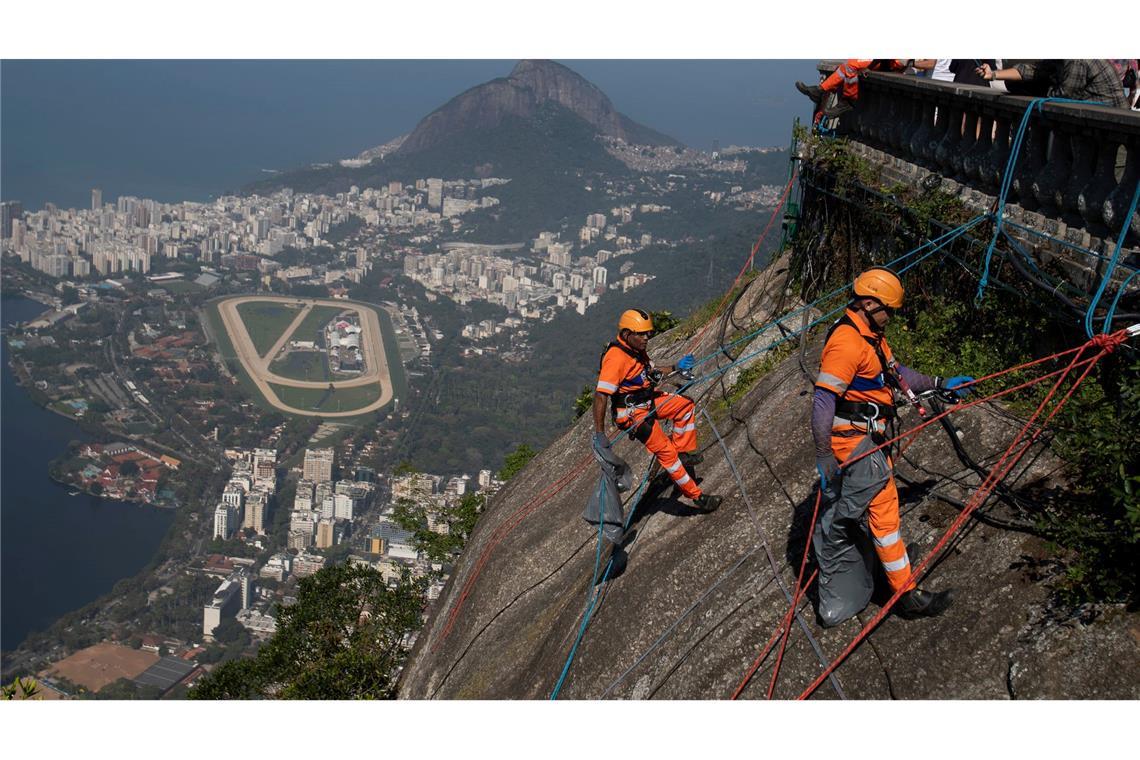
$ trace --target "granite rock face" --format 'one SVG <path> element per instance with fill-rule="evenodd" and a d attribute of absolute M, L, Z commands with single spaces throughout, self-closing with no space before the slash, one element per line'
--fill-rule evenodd
<path fill-rule="evenodd" d="M 730 373 L 691 389 L 725 443 L 721 446 L 704 413 L 699 416 L 702 489 L 726 496 L 720 510 L 708 516 L 692 510 L 661 475 L 651 480 L 637 506 L 621 572 L 604 585 L 558 697 L 565 699 L 727 699 L 789 609 L 785 590 L 794 588 L 806 524 L 814 504 L 814 459 L 808 423 L 811 387 L 821 346 L 808 344 L 767 373 L 747 391 L 732 388 L 742 368 L 765 359 L 761 349 L 779 334 L 774 328 L 727 350 L 735 357 L 755 355 Z M 1034 536 L 971 519 L 939 556 L 921 585 L 930 589 L 957 588 L 956 604 L 940 618 L 908 622 L 888 616 L 812 698 L 901 699 L 1135 698 L 1140 695 L 1140 616 L 1115 607 L 1073 618 L 1052 609 L 1048 587 L 1050 559 L 1045 543 Z M 609 544 L 597 551 L 597 531 L 582 520 L 582 510 L 598 480 L 589 451 L 592 424 L 584 417 L 512 479 L 490 504 L 412 652 L 400 685 L 401 698 L 545 699 L 552 693 L 574 645 L 597 571 L 609 558 Z M 959 513 L 955 506 L 980 479 L 958 460 L 945 432 L 935 426 L 918 438 L 899 460 L 902 529 L 914 561 L 926 556 Z M 830 630 L 818 627 L 811 604 L 805 605 L 789 640 L 774 697 L 795 698 L 838 655 L 879 608 L 874 600 L 862 614 Z M 983 405 L 953 415 L 964 445 L 978 461 L 992 464 L 1014 435 L 1019 423 L 1000 410 Z M 748 332 L 789 309 L 779 263 L 755 280 L 737 304 L 728 337 Z M 1063 468 L 1047 448 L 1037 448 L 1007 482 L 1011 488 L 1046 487 L 1063 481 Z M 693 347 L 669 333 L 653 340 L 652 353 L 661 362 L 672 362 L 688 348 L 700 357 L 718 350 L 712 329 Z M 640 445 L 623 437 L 613 447 L 642 477 L 650 458 Z M 774 658 L 769 657 L 742 693 L 742 698 L 764 698 Z M 729 362 L 724 354 L 700 368 L 704 374 Z M 909 409 L 900 421 L 904 429 L 916 423 Z M 1002 504 L 982 507 L 996 516 Z"/>
<path fill-rule="evenodd" d="M 535 116 L 544 105 L 553 103 L 568 110 L 592 126 L 598 133 L 638 144 L 661 145 L 680 145 L 676 140 L 637 123 L 617 111 L 607 96 L 598 88 L 565 66 L 549 61 L 527 61 L 517 64 L 508 77 L 492 80 L 463 92 L 424 118 L 402 144 L 397 152 L 409 154 L 437 146 L 462 132 L 493 129 L 509 118 L 529 119 Z"/>

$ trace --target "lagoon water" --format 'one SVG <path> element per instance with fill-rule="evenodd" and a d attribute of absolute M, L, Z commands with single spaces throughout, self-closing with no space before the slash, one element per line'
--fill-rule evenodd
<path fill-rule="evenodd" d="M 71 440 L 90 440 L 87 435 L 69 420 L 37 406 L 16 382 L 8 365 L 9 353 L 5 339 L 3 347 L 2 390 L 0 397 L 0 647 L 7 650 L 17 647 L 31 631 L 42 630 L 65 614 L 81 607 L 110 591 L 116 582 L 137 573 L 150 562 L 174 517 L 174 512 L 139 504 L 109 501 L 84 494 L 69 496 L 69 490 L 48 478 L 48 462 L 62 454 Z M 23 298 L 5 298 L 0 304 L 0 319 L 5 325 L 30 319 L 45 309 L 42 304 Z"/>

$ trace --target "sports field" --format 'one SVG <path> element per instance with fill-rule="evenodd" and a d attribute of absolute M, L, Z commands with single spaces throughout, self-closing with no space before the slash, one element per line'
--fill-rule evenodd
<path fill-rule="evenodd" d="M 339 413 L 362 409 L 375 402 L 381 396 L 381 384 L 377 382 L 371 385 L 342 388 L 337 388 L 331 392 L 326 388 L 301 388 L 270 383 L 270 387 L 280 400 L 290 407 L 310 412 L 324 412 Z"/>
<path fill-rule="evenodd" d="M 289 337 L 288 341 L 316 341 L 320 330 L 330 320 L 339 313 L 346 310 L 346 308 L 316 305 L 312 308 L 307 315 L 297 326 Z"/>
<path fill-rule="evenodd" d="M 246 302 L 236 306 L 242 322 L 259 356 L 265 356 L 286 329 L 292 323 L 301 307 L 298 305 L 264 301 Z"/>
<path fill-rule="evenodd" d="M 329 371 L 326 351 L 292 351 L 283 358 L 272 362 L 269 368 L 272 373 L 280 377 L 303 381 L 321 381 L 328 382 L 350 377 L 349 375 L 335 375 Z"/>

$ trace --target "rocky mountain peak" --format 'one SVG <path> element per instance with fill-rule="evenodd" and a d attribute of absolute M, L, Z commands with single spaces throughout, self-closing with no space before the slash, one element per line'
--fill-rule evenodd
<path fill-rule="evenodd" d="M 679 145 L 678 141 L 638 123 L 621 114 L 602 90 L 566 66 L 547 60 L 524 60 L 515 65 L 508 77 L 495 79 L 465 91 L 423 119 L 400 148 L 400 153 L 409 154 L 440 145 L 466 131 L 495 129 L 511 118 L 526 120 L 532 119 L 544 108 L 553 105 L 560 106 L 586 122 L 599 134 L 616 137 L 632 143 L 656 145 Z"/>

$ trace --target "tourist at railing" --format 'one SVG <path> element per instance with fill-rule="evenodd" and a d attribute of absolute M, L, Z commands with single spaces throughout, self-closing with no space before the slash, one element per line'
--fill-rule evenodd
<path fill-rule="evenodd" d="M 924 75 L 934 81 L 940 81 L 953 82 L 955 75 L 950 69 L 951 64 L 953 63 L 953 59 L 915 59 L 913 66 L 919 73 L 919 77 Z"/>
<path fill-rule="evenodd" d="M 1121 78 L 1122 85 L 1124 89 L 1127 103 L 1134 110 L 1140 110 L 1140 87 L 1138 87 L 1138 70 L 1140 70 L 1140 60 L 1134 59 L 1110 59 Z"/>
<path fill-rule="evenodd" d="M 985 62 L 977 68 L 976 73 L 986 81 L 1039 81 L 1048 83 L 1048 96 L 1093 101 L 1113 107 L 1123 108 L 1127 107 L 1122 84 L 1112 64 L 1107 59 L 1067 59 L 1023 62 L 1009 68 L 995 69 Z"/>

